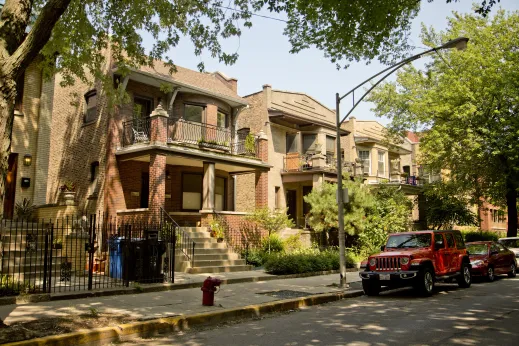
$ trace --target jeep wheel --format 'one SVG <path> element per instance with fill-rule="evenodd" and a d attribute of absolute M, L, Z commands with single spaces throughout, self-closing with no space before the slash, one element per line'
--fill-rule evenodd
<path fill-rule="evenodd" d="M 380 284 L 369 280 L 362 280 L 362 285 L 364 292 L 367 296 L 378 296 L 380 292 Z"/>
<path fill-rule="evenodd" d="M 434 286 L 434 276 L 433 272 L 431 268 L 424 268 L 420 273 L 417 278 L 417 281 L 415 285 L 415 288 L 420 295 L 425 296 L 429 296 L 432 294 Z"/>
<path fill-rule="evenodd" d="M 471 285 L 471 275 L 469 266 L 465 263 L 463 263 L 461 267 L 461 274 L 459 275 L 457 279 L 458 283 L 458 286 L 462 288 L 469 288 Z"/>
<path fill-rule="evenodd" d="M 516 276 L 516 267 L 515 263 L 512 263 L 510 267 L 510 272 L 508 273 L 508 277 L 511 278 L 517 277 Z"/>
<path fill-rule="evenodd" d="M 492 282 L 495 280 L 495 276 L 493 267 L 489 266 L 487 270 L 487 281 Z"/>

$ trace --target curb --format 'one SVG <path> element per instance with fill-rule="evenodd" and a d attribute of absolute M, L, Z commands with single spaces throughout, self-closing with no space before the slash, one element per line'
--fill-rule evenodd
<path fill-rule="evenodd" d="M 124 341 L 136 337 L 150 337 L 158 334 L 186 330 L 193 326 L 203 325 L 207 326 L 244 318 L 255 318 L 269 313 L 287 311 L 315 305 L 338 301 L 343 299 L 357 297 L 363 295 L 363 290 L 352 290 L 352 291 L 328 293 L 313 295 L 301 298 L 289 299 L 248 306 L 198 314 L 163 318 L 153 320 L 124 324 L 112 327 L 107 327 L 88 330 L 82 330 L 70 333 L 45 337 L 5 344 L 12 346 L 61 346 L 86 344 L 91 345 L 103 345 L 113 342 Z"/>

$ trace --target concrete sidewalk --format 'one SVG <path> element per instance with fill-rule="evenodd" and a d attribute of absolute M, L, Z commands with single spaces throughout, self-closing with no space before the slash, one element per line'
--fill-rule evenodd
<path fill-rule="evenodd" d="M 100 313 L 106 313 L 130 316 L 139 321 L 164 317 L 198 314 L 271 302 L 284 299 L 322 293 L 331 293 L 345 291 L 336 287 L 339 280 L 339 274 L 324 275 L 290 279 L 268 280 L 269 274 L 260 271 L 218 274 L 213 276 L 225 279 L 255 277 L 258 281 L 228 285 L 222 285 L 221 289 L 215 296 L 215 306 L 209 307 L 201 305 L 202 298 L 201 283 L 208 275 L 184 275 L 178 279 L 187 282 L 195 283 L 200 281 L 200 287 L 176 290 L 79 299 L 51 301 L 18 305 L 10 305 L 0 306 L 0 316 L 7 325 L 17 322 L 31 321 L 43 318 L 62 317 L 91 313 L 92 309 L 96 309 Z M 357 272 L 349 272 L 346 277 L 349 283 L 360 281 Z M 295 291 L 282 293 L 275 295 L 265 295 L 264 293 L 282 290 Z"/>

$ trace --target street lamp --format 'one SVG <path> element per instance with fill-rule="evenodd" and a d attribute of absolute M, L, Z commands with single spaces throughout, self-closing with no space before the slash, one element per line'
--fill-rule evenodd
<path fill-rule="evenodd" d="M 340 137 L 340 128 L 342 124 L 348 117 L 360 102 L 381 82 L 390 75 L 403 66 L 411 62 L 420 58 L 429 53 L 445 49 L 453 49 L 462 50 L 466 49 L 469 39 L 464 37 L 460 37 L 449 41 L 442 45 L 423 52 L 405 59 L 397 63 L 392 65 L 369 78 L 342 96 L 336 93 L 336 106 L 337 156 L 337 183 L 338 187 L 337 196 L 337 201 L 339 206 L 338 211 L 339 240 L 340 260 L 340 282 L 339 287 L 347 288 L 345 258 L 345 246 L 343 197 L 342 174 L 342 163 Z M 386 72 L 384 76 L 371 86 L 360 98 L 356 103 L 353 98 L 353 106 L 344 117 L 341 121 L 340 117 L 340 101 L 352 93 L 354 98 L 354 92 L 359 88 L 376 77 Z"/>

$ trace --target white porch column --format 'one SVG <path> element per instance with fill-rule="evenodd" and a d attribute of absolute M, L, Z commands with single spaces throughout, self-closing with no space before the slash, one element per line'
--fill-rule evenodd
<path fill-rule="evenodd" d="M 203 178 L 202 203 L 202 210 L 207 211 L 213 211 L 215 208 L 215 162 L 203 162 L 203 170 L 204 174 Z"/>

